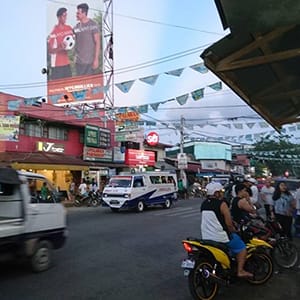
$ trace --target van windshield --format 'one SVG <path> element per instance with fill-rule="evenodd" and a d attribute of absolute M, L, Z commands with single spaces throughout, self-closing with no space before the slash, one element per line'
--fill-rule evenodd
<path fill-rule="evenodd" d="M 130 179 L 120 178 L 111 178 L 108 185 L 110 187 L 122 187 L 126 188 L 131 187 L 131 177 Z"/>

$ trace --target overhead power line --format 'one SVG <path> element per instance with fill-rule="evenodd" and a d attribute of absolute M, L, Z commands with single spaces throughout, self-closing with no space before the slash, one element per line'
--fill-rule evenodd
<path fill-rule="evenodd" d="M 202 49 L 203 48 L 208 47 L 206 46 L 210 44 L 205 44 L 205 45 L 175 53 L 164 57 L 138 64 L 121 68 L 119 69 L 115 69 L 115 74 L 119 74 L 137 70 L 163 63 L 180 58 L 186 56 L 196 53 Z M 28 83 L 23 83 L 15 84 L 17 83 L 11 84 L 12 83 L 4 84 L 0 84 L 0 89 L 21 89 L 28 88 L 43 87 L 47 85 L 45 82 L 32 82 Z M 72 83 L 72 80 L 69 80 L 70 84 Z M 73 79 L 76 80 L 76 78 Z"/>

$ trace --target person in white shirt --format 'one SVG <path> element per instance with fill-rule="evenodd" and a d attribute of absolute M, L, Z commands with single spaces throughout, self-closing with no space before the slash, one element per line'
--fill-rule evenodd
<path fill-rule="evenodd" d="M 300 237 L 300 185 L 296 191 L 295 197 L 296 203 L 296 210 L 295 227 L 295 233 L 296 237 Z"/>
<path fill-rule="evenodd" d="M 274 205 L 273 196 L 275 189 L 271 184 L 271 180 L 270 179 L 266 179 L 264 186 L 261 188 L 260 195 L 262 201 L 263 201 L 266 214 L 266 217 L 269 218 L 274 218 Z"/>
<path fill-rule="evenodd" d="M 78 188 L 79 190 L 79 192 L 81 196 L 85 196 L 87 193 L 87 185 L 85 179 L 82 179 L 82 181 Z"/>
<path fill-rule="evenodd" d="M 250 188 L 252 196 L 251 194 L 250 197 L 250 202 L 255 205 L 256 204 L 258 204 L 259 191 L 258 190 L 257 185 L 256 187 L 257 181 L 255 179 L 250 177 L 251 178 L 245 178 L 245 182 L 244 182 L 247 187 Z"/>

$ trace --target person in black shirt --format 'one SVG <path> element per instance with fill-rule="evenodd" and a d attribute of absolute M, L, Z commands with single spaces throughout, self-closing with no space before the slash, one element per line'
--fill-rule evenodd
<path fill-rule="evenodd" d="M 235 191 L 237 196 L 233 199 L 231 209 L 231 214 L 234 222 L 235 222 L 240 225 L 241 221 L 245 221 L 249 220 L 250 216 L 249 214 L 255 214 L 256 211 L 254 206 L 251 204 L 249 194 L 245 185 L 241 183 L 240 183 L 235 186 Z"/>

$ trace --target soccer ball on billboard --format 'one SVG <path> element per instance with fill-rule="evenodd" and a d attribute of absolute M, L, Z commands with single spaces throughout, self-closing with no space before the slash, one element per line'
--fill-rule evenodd
<path fill-rule="evenodd" d="M 63 40 L 63 44 L 65 45 L 65 50 L 69 50 L 73 49 L 73 48 L 75 45 L 75 40 L 73 36 L 72 35 L 68 35 L 66 36 L 65 36 Z"/>

